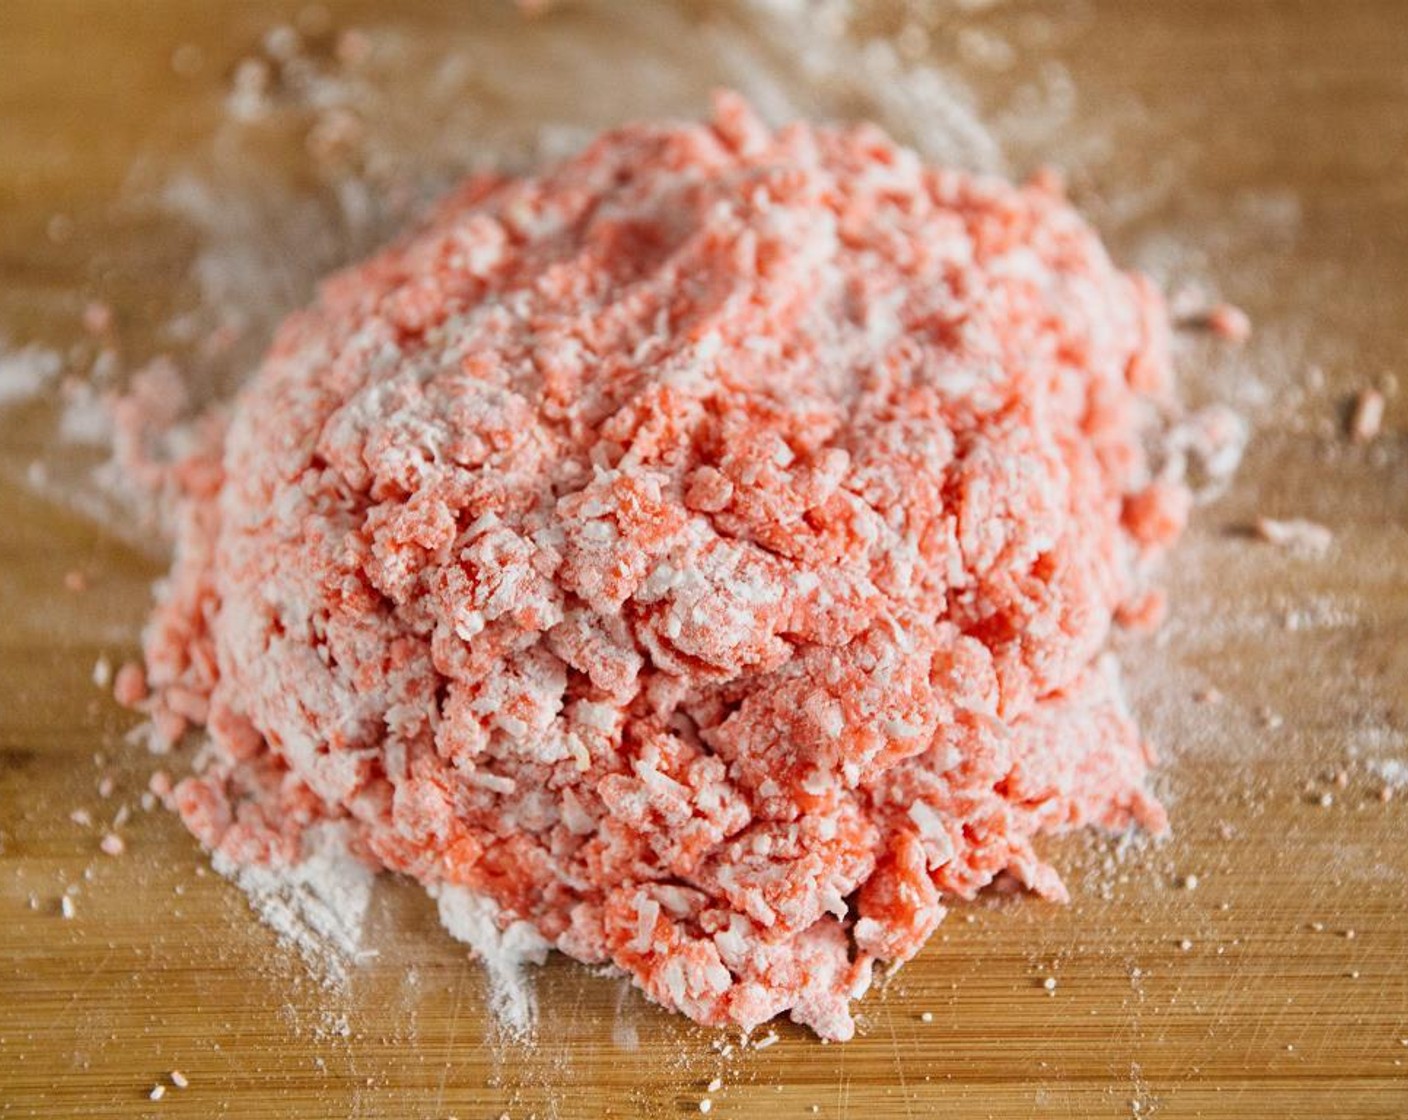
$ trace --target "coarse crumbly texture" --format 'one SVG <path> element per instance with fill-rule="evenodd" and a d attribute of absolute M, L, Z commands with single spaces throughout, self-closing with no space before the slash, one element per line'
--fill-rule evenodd
<path fill-rule="evenodd" d="M 1083 826 L 1164 828 L 1164 813 L 1143 787 L 1150 756 L 1122 704 L 1115 665 L 1100 653 L 1117 612 L 1144 617 L 1143 563 L 1180 533 L 1190 502 L 1180 485 L 1150 477 L 1140 439 L 1168 385 L 1167 322 L 1161 298 L 1144 278 L 1122 274 L 1051 182 L 1024 188 L 925 165 L 873 127 L 767 129 L 738 98 L 723 94 L 710 124 L 629 125 L 536 177 L 470 179 L 417 234 L 328 281 L 316 306 L 291 317 L 230 415 L 222 446 L 178 463 L 177 561 L 146 634 L 148 709 L 165 744 L 200 724 L 213 744 L 169 797 L 199 839 L 229 862 L 277 867 L 295 861 L 310 827 L 338 821 L 367 861 L 491 903 L 501 929 L 524 928 L 576 959 L 624 968 L 650 997 L 703 1023 L 755 1026 L 784 1011 L 831 1040 L 853 1034 L 849 1002 L 866 990 L 873 961 L 913 957 L 942 918 L 944 896 L 969 898 L 1005 870 L 1049 898 L 1065 889 L 1032 847 L 1037 834 Z"/>

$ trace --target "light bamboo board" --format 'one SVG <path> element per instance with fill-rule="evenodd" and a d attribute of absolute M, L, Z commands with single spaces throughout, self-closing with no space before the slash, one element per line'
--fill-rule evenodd
<path fill-rule="evenodd" d="M 99 856 L 96 831 L 69 822 L 74 808 L 106 815 L 137 797 L 151 762 L 120 744 L 130 719 L 91 685 L 95 658 L 131 655 L 156 563 L 10 484 L 0 492 L 0 1117 L 593 1117 L 690 1115 L 716 1073 L 715 1117 L 1408 1116 L 1408 790 L 1385 804 L 1366 760 L 1408 756 L 1408 406 L 1390 402 L 1388 431 L 1373 453 L 1316 432 L 1366 380 L 1396 368 L 1408 384 L 1408 16 L 1402 1 L 1102 0 L 1065 56 L 1086 110 L 1142 104 L 1148 142 L 1114 154 L 1094 192 L 1112 192 L 1146 160 L 1175 160 L 1182 183 L 1153 218 L 1194 234 L 1213 206 L 1232 216 L 1252 198 L 1299 205 L 1298 231 L 1256 251 L 1279 261 L 1272 282 L 1245 277 L 1234 241 L 1208 244 L 1208 269 L 1261 323 L 1302 325 L 1253 349 L 1248 362 L 1323 360 L 1328 387 L 1289 411 L 1310 429 L 1263 425 L 1232 493 L 1203 514 L 1170 579 L 1176 625 L 1166 646 L 1134 645 L 1139 709 L 1164 745 L 1176 838 L 1138 861 L 1102 870 L 1100 848 L 1083 839 L 1051 846 L 1077 898 L 1069 908 L 1005 899 L 957 909 L 928 950 L 864 1003 L 861 1038 L 827 1048 L 784 1025 L 777 1046 L 722 1060 L 709 1033 L 686 1027 L 612 981 L 555 960 L 539 979 L 540 1041 L 528 1050 L 489 1043 L 483 979 L 412 891 L 391 883 L 378 892 L 371 942 L 381 951 L 343 993 L 322 991 L 204 862 L 190 837 L 166 814 L 136 814 L 123 858 Z M 0 327 L 12 342 L 68 343 L 89 294 L 108 296 L 139 340 L 143 313 L 171 305 L 183 276 L 158 229 L 124 228 L 126 254 L 108 252 L 109 206 L 139 154 L 153 159 L 192 140 L 178 111 L 186 99 L 208 107 L 222 75 L 286 5 L 256 0 L 5 0 L 0 6 Z M 1328 561 L 1294 560 L 1229 532 L 1262 512 L 1322 519 L 1338 536 Z M 339 20 L 394 22 L 421 36 L 470 9 L 423 1 L 334 7 Z M 179 79 L 166 63 L 180 42 L 199 43 L 208 61 L 204 79 Z M 172 1068 L 192 1084 L 153 1103 L 146 1092 Z M 1198 682 L 1216 682 L 1225 702 L 1202 708 L 1191 699 Z M 72 218 L 73 235 L 60 243 L 45 234 L 55 211 Z M 6 428 L 6 454 L 25 455 L 29 432 Z M 1319 781 L 1358 751 L 1343 789 Z M 88 591 L 66 592 L 62 576 L 75 567 L 89 574 Z M 59 916 L 58 897 L 77 883 L 74 919 Z M 117 776 L 111 799 L 95 792 L 104 773 Z M 1117 230 L 1116 251 L 1141 231 Z"/>

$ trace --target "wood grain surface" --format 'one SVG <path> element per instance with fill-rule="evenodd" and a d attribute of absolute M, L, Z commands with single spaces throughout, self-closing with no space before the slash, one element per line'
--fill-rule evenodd
<path fill-rule="evenodd" d="M 40 409 L 0 415 L 0 765 L 0 1117 L 578 1117 L 694 1115 L 707 1094 L 715 1117 L 1408 1117 L 1408 786 L 1383 801 L 1383 787 L 1408 757 L 1408 410 L 1391 392 L 1384 435 L 1366 448 L 1344 438 L 1345 411 L 1354 393 L 1396 371 L 1408 388 L 1408 6 L 1398 0 L 1104 0 L 1096 3 L 997 5 L 1003 29 L 1055 28 L 1048 54 L 1077 91 L 1066 133 L 1099 137 L 1074 185 L 1122 258 L 1158 266 L 1170 245 L 1194 247 L 1197 266 L 1254 315 L 1259 333 L 1241 353 L 1195 337 L 1182 348 L 1193 394 L 1234 399 L 1256 426 L 1245 467 L 1224 498 L 1204 508 L 1168 573 L 1173 622 L 1160 639 L 1125 642 L 1135 706 L 1166 756 L 1159 780 L 1175 821 L 1170 842 L 1130 849 L 1083 836 L 1047 846 L 1076 898 L 1068 908 L 1003 895 L 956 908 L 928 950 L 863 1002 L 861 1037 L 829 1048 L 783 1023 L 775 1047 L 719 1054 L 719 1038 L 659 1011 L 615 981 L 555 958 L 540 974 L 540 1037 L 531 1048 L 493 1040 L 482 973 L 438 927 L 423 896 L 393 881 L 378 887 L 368 941 L 380 954 L 354 970 L 347 990 L 322 987 L 252 914 L 172 817 L 137 806 L 152 760 L 122 742 L 133 722 L 91 682 L 96 659 L 131 657 L 159 562 L 148 549 L 32 493 L 25 466 L 57 456 Z M 157 326 L 190 299 L 189 240 L 119 202 L 140 174 L 204 142 L 235 62 L 296 5 L 260 0 L 0 0 L 0 341 L 84 352 L 80 312 L 92 297 L 111 303 L 131 359 L 163 346 Z M 391 27 L 411 39 L 473 34 L 486 6 L 423 2 L 330 5 L 337 25 Z M 1297 557 L 1251 539 L 1244 529 L 1259 514 L 1320 520 L 1336 533 L 1327 557 Z M 121 805 L 133 808 L 120 857 L 101 855 L 98 840 Z M 187 76 L 170 65 L 181 43 L 197 44 L 203 65 Z M 174 1069 L 190 1081 L 153 1102 L 147 1093 Z M 1022 80 L 1022 57 L 988 86 Z M 1220 704 L 1194 699 L 1215 685 Z"/>

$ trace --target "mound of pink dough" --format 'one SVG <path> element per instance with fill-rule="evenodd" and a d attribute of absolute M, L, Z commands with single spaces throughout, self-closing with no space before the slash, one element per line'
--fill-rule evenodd
<path fill-rule="evenodd" d="M 1149 619 L 1145 561 L 1181 531 L 1188 494 L 1151 477 L 1140 443 L 1168 380 L 1166 312 L 1149 282 L 1116 270 L 1093 232 L 1050 185 L 1023 187 L 928 166 L 873 127 L 767 129 L 737 97 L 722 95 L 710 124 L 637 124 L 602 135 L 582 154 L 530 178 L 472 178 L 416 234 L 327 282 L 316 305 L 288 319 L 265 362 L 231 410 L 221 449 L 182 464 L 176 563 L 145 636 L 150 710 L 165 742 L 200 724 L 212 742 L 171 798 L 200 841 L 238 864 L 293 862 L 311 825 L 340 820 L 364 858 L 440 889 L 465 887 L 575 959 L 619 965 L 653 999 L 702 1023 L 756 1025 L 784 1011 L 828 1039 L 847 1039 L 874 961 L 913 957 L 943 917 L 945 895 L 968 899 L 1004 870 L 1049 898 L 1065 891 L 1032 846 L 1041 832 L 1165 824 L 1143 784 L 1151 756 L 1122 705 L 1114 664 L 1101 651 L 1114 619 Z"/>

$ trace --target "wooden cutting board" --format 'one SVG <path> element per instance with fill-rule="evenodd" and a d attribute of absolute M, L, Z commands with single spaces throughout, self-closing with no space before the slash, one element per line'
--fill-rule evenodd
<path fill-rule="evenodd" d="M 151 760 L 121 742 L 132 722 L 91 681 L 96 659 L 130 657 L 159 561 L 74 513 L 37 498 L 12 469 L 56 454 L 36 413 L 5 414 L 0 457 L 11 470 L 0 497 L 0 1117 L 572 1117 L 693 1115 L 707 1094 L 715 1117 L 1408 1117 L 1408 786 L 1380 800 L 1408 758 L 1408 409 L 1391 396 L 1385 433 L 1372 447 L 1351 446 L 1342 432 L 1352 394 L 1394 371 L 1408 384 L 1408 12 L 1401 0 L 1102 0 L 1096 3 L 995 5 L 1004 35 L 1058 35 L 1048 53 L 1075 81 L 1074 127 L 1109 139 L 1078 190 L 1122 257 L 1158 263 L 1161 238 L 1200 246 L 1207 272 L 1258 321 L 1257 340 L 1242 354 L 1194 341 L 1183 358 L 1202 394 L 1237 399 L 1257 426 L 1245 466 L 1227 496 L 1205 508 L 1168 574 L 1174 621 L 1162 639 L 1126 643 L 1136 708 L 1166 754 L 1160 781 L 1175 821 L 1172 841 L 1129 851 L 1086 837 L 1048 845 L 1076 898 L 1068 908 L 1004 896 L 956 908 L 927 951 L 863 1002 L 861 1037 L 829 1048 L 784 1024 L 773 1047 L 719 1054 L 720 1037 L 659 1012 L 617 981 L 555 959 L 539 977 L 540 1035 L 531 1048 L 493 1040 L 481 971 L 438 928 L 423 897 L 393 881 L 378 888 L 367 943 L 378 951 L 341 990 L 322 988 L 214 873 L 176 820 L 138 805 Z M 114 206 L 134 177 L 202 137 L 235 62 L 296 5 L 257 0 L 5 0 L 0 6 L 0 330 L 9 345 L 85 346 L 79 312 L 95 296 L 113 305 L 128 356 L 156 349 L 155 325 L 188 297 L 187 246 L 151 218 Z M 393 27 L 407 37 L 471 33 L 486 7 L 422 2 L 331 5 L 337 25 Z M 1240 532 L 1259 514 L 1317 519 L 1336 533 L 1326 558 L 1289 556 Z M 101 855 L 98 838 L 121 805 L 131 807 L 123 856 Z M 1118 204 L 1129 184 L 1154 185 L 1133 219 Z M 989 85 L 1031 80 L 1021 56 Z M 178 1069 L 190 1087 L 148 1097 Z M 1221 703 L 1194 699 L 1212 685 Z"/>

